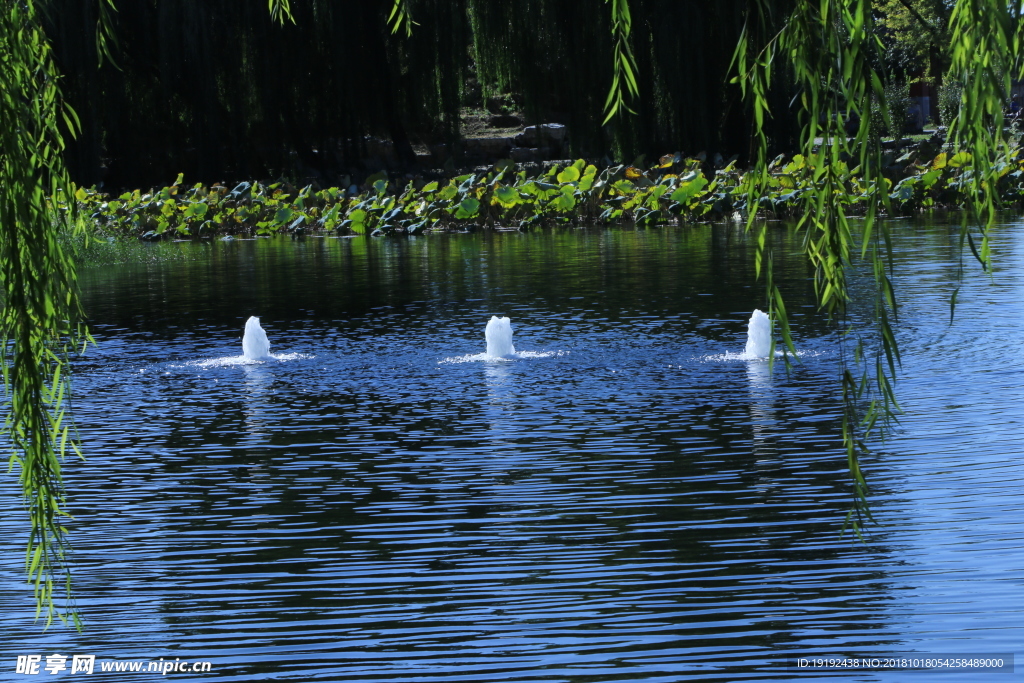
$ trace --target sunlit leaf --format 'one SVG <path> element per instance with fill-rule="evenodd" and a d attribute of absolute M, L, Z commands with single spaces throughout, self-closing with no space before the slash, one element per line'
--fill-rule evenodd
<path fill-rule="evenodd" d="M 947 160 L 948 165 L 953 168 L 959 168 L 969 163 L 972 159 L 973 155 L 965 151 L 959 151 Z"/>
<path fill-rule="evenodd" d="M 570 183 L 579 180 L 580 176 L 580 170 L 574 166 L 568 166 L 555 177 L 559 183 Z"/>

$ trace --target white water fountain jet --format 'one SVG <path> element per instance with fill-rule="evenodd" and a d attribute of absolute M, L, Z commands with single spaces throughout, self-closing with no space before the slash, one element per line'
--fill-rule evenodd
<path fill-rule="evenodd" d="M 486 352 L 446 358 L 438 362 L 442 364 L 487 361 L 502 359 L 512 359 L 519 360 L 558 357 L 570 353 L 566 351 L 517 351 L 512 342 L 513 332 L 510 319 L 505 317 L 492 316 L 485 329 Z M 492 367 L 486 370 L 489 376 L 496 367 Z M 280 359 L 280 355 L 274 357 Z"/>
<path fill-rule="evenodd" d="M 760 310 L 755 310 L 748 322 L 748 336 L 744 356 L 751 359 L 756 358 L 767 358 L 771 353 L 772 330 L 772 322 L 768 315 Z"/>
<path fill-rule="evenodd" d="M 506 317 L 492 316 L 485 329 L 485 335 L 487 347 L 486 354 L 491 357 L 506 357 L 514 355 L 516 351 L 512 343 L 512 331 L 510 320 Z"/>
<path fill-rule="evenodd" d="M 265 332 L 261 326 L 258 317 L 252 316 L 246 322 L 242 345 L 244 358 L 248 360 L 264 360 L 273 359 L 270 355 L 270 343 Z"/>

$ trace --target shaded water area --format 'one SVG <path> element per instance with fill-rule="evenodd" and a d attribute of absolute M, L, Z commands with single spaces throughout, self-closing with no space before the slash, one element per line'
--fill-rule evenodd
<path fill-rule="evenodd" d="M 731 226 L 434 237 L 403 240 L 308 239 L 169 246 L 193 251 L 194 259 L 89 270 L 81 278 L 97 346 L 77 366 L 74 407 L 88 461 L 67 463 L 76 588 L 87 629 L 83 634 L 33 625 L 31 591 L 19 584 L 26 523 L 5 477 L 0 522 L 0 612 L 3 616 L 2 671 L 12 672 L 15 654 L 93 654 L 100 660 L 201 660 L 212 662 L 210 674 L 168 674 L 176 680 L 275 681 L 738 681 L 823 677 L 786 668 L 788 657 L 1012 653 L 1024 636 L 1024 524 L 1021 513 L 1024 441 L 1024 230 L 1018 222 L 1001 226 L 994 236 L 995 277 L 968 273 L 953 327 L 948 326 L 957 239 L 954 227 L 906 224 L 898 226 L 902 423 L 866 462 L 876 520 L 865 545 L 838 536 L 851 497 L 840 437 L 837 339 L 814 310 L 810 274 L 783 227 L 775 231 L 777 279 L 783 283 L 802 361 L 791 373 L 740 358 L 752 309 L 763 306 L 762 286 L 753 280 L 753 246 Z M 517 358 L 482 361 L 484 326 L 493 314 L 511 318 Z M 240 363 L 242 326 L 258 315 L 280 361 Z M 906 681 L 907 672 L 841 673 L 848 680 Z M 96 672 L 94 680 L 157 680 L 160 674 Z M 950 673 L 943 681 L 980 681 L 978 673 Z"/>

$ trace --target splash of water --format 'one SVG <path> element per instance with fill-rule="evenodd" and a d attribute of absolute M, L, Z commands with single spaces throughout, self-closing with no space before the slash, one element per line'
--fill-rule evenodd
<path fill-rule="evenodd" d="M 770 355 L 772 336 L 772 322 L 767 314 L 759 310 L 755 310 L 748 322 L 748 336 L 744 356 L 748 358 L 766 358 Z"/>
<path fill-rule="evenodd" d="M 512 342 L 512 331 L 510 320 L 506 317 L 502 317 L 492 316 L 485 329 L 485 335 L 487 347 L 487 355 L 491 357 L 506 357 L 514 355 L 516 352 Z"/>
<path fill-rule="evenodd" d="M 242 345 L 244 358 L 251 360 L 266 360 L 271 358 L 270 353 L 270 343 L 265 332 L 261 326 L 258 317 L 252 316 L 246 322 Z"/>

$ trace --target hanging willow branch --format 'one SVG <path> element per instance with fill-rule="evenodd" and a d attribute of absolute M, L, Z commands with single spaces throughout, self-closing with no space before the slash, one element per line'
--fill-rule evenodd
<path fill-rule="evenodd" d="M 78 452 L 64 404 L 69 390 L 67 354 L 78 342 L 88 340 L 88 333 L 74 324 L 80 317 L 73 262 L 58 243 L 58 231 L 67 228 L 67 214 L 52 210 L 47 201 L 72 196 L 60 156 L 64 145 L 58 124 L 60 120 L 72 132 L 77 122 L 72 112 L 62 108 L 57 73 L 33 3 L 6 0 L 0 4 L 0 59 L 5 67 L 0 83 L 0 226 L 0 290 L 4 299 L 0 320 L 0 355 L 7 400 L 7 415 L 2 430 L 11 444 L 10 469 L 16 469 L 32 525 L 24 563 L 29 579 L 34 585 L 38 616 L 45 613 L 47 627 L 55 616 L 81 626 L 73 603 L 68 558 L 70 548 L 62 518 L 67 518 L 61 469 L 66 451 Z M 64 611 L 54 604 L 58 585 L 64 585 Z"/>
<path fill-rule="evenodd" d="M 412 36 L 413 28 L 417 23 L 412 20 L 411 4 L 411 0 L 394 0 L 394 4 L 391 12 L 387 20 L 392 29 L 392 33 L 396 33 L 404 27 L 407 38 Z"/>
<path fill-rule="evenodd" d="M 995 221 L 998 203 L 997 186 L 999 178 L 1010 170 L 1006 162 L 1009 153 L 1003 128 L 1003 113 L 1009 90 L 1013 59 L 1021 50 L 1019 21 L 1013 21 L 1008 4 L 985 0 L 961 1 L 953 9 L 950 20 L 952 36 L 951 64 L 947 81 L 958 81 L 962 92 L 959 112 L 948 128 L 955 146 L 967 152 L 965 182 L 961 189 L 965 192 L 970 211 L 965 214 L 961 226 L 960 243 L 962 251 L 965 240 L 984 270 L 990 268 L 989 232 Z M 973 221 L 981 234 L 980 246 L 975 243 L 971 230 Z"/>
<path fill-rule="evenodd" d="M 282 25 L 284 24 L 286 19 L 294 24 L 295 20 L 291 11 L 290 0 L 268 0 L 268 7 L 272 20 L 277 22 Z"/>
<path fill-rule="evenodd" d="M 765 123 L 770 114 L 767 95 L 772 87 L 772 65 L 778 59 L 784 59 L 795 95 L 791 112 L 778 112 L 782 116 L 798 115 L 801 126 L 800 146 L 804 164 L 811 174 L 817 191 L 803 195 L 804 210 L 796 228 L 803 233 L 804 253 L 815 270 L 814 286 L 820 308 L 848 334 L 860 334 L 846 316 L 850 299 L 847 274 L 855 254 L 871 263 L 875 281 L 874 333 L 867 350 L 862 340 L 856 346 L 852 367 L 844 354 L 842 370 L 843 439 L 852 480 L 853 504 L 847 521 L 859 536 L 863 519 L 870 516 L 867 484 L 858 460 L 866 451 L 866 437 L 894 418 L 898 407 L 891 387 L 900 356 L 890 321 L 896 315 L 896 303 L 886 262 L 891 264 L 892 246 L 887 224 L 876 220 L 880 209 L 888 200 L 888 181 L 882 176 L 878 140 L 869 127 L 872 98 L 885 110 L 882 75 L 871 65 L 881 63 L 881 46 L 873 34 L 869 0 L 799 0 L 779 31 L 759 45 L 756 38 L 767 35 L 771 20 L 769 3 L 758 0 L 756 15 L 749 18 L 734 57 L 743 91 L 753 107 L 757 153 L 748 188 L 748 229 L 756 234 L 756 262 L 758 275 L 765 265 L 770 313 L 779 324 L 786 347 L 786 363 L 795 350 L 782 294 L 772 277 L 769 225 L 756 221 L 757 201 L 770 182 Z M 843 208 L 856 190 L 851 187 L 852 170 L 858 170 L 869 189 L 865 214 L 856 230 Z"/>
<path fill-rule="evenodd" d="M 632 114 L 637 113 L 626 104 L 626 91 L 632 99 L 639 95 L 636 77 L 637 68 L 635 59 L 630 46 L 630 36 L 632 22 L 628 0 L 610 0 L 612 8 L 612 33 L 614 41 L 613 68 L 613 80 L 605 106 L 606 115 L 602 125 L 606 124 L 624 110 Z"/>
<path fill-rule="evenodd" d="M 623 111 L 636 114 L 627 104 L 627 98 L 635 98 L 640 95 L 636 77 L 637 67 L 630 43 L 632 20 L 628 0 L 605 0 L 611 4 L 611 31 L 614 43 L 613 50 L 613 59 L 612 82 L 604 108 L 605 116 L 602 125 L 606 124 Z M 412 35 L 412 27 L 417 23 L 413 21 L 410 4 L 412 0 L 394 0 L 391 11 L 387 20 L 393 33 L 397 33 L 404 27 L 407 38 Z"/>
<path fill-rule="evenodd" d="M 112 0 L 98 0 L 98 15 L 96 31 L 96 52 L 98 59 L 98 66 L 101 66 L 104 60 L 108 61 L 112 64 L 116 63 L 114 56 L 118 44 L 114 24 L 114 15 L 116 8 Z"/>
<path fill-rule="evenodd" d="M 853 484 L 853 506 L 846 520 L 859 536 L 863 518 L 869 517 L 868 488 L 859 463 L 872 433 L 881 436 L 899 411 L 893 387 L 900 358 L 893 325 L 898 308 L 893 280 L 893 248 L 887 223 L 876 219 L 881 210 L 888 207 L 890 183 L 883 175 L 877 137 L 870 127 L 871 98 L 887 113 L 882 82 L 885 76 L 871 66 L 880 63 L 880 43 L 874 38 L 868 0 L 798 0 L 780 29 L 772 36 L 771 2 L 757 0 L 734 56 L 738 82 L 753 110 L 757 152 L 748 187 L 749 230 L 756 232 L 758 273 L 766 263 L 768 295 L 773 317 L 779 322 L 789 352 L 793 352 L 789 323 L 780 292 L 771 277 L 771 256 L 767 224 L 756 222 L 757 199 L 770 181 L 766 129 L 775 61 L 783 59 L 796 93 L 791 112 L 775 112 L 781 116 L 799 115 L 802 128 L 800 149 L 812 172 L 817 191 L 804 196 L 805 212 L 797 225 L 804 235 L 804 252 L 815 270 L 815 287 L 819 305 L 847 334 L 858 340 L 851 358 L 843 354 L 843 437 Z M 959 114 L 951 127 L 951 138 L 970 168 L 962 188 L 966 211 L 961 235 L 986 270 L 989 266 L 988 234 L 998 209 L 997 180 L 1009 170 L 1002 114 L 1009 88 L 1010 65 L 1017 65 L 1023 37 L 1010 12 L 1020 13 L 997 0 L 957 0 L 952 15 L 952 65 L 948 80 L 959 80 L 964 90 Z M 850 298 L 846 273 L 857 254 L 871 266 L 875 287 L 873 315 L 868 331 L 857 329 L 846 314 Z M 854 191 L 869 197 L 866 214 L 854 230 L 842 207 Z M 974 216 L 982 235 L 980 247 L 976 246 L 967 223 Z M 854 164 L 864 180 L 860 187 L 852 188 L 849 164 Z"/>

